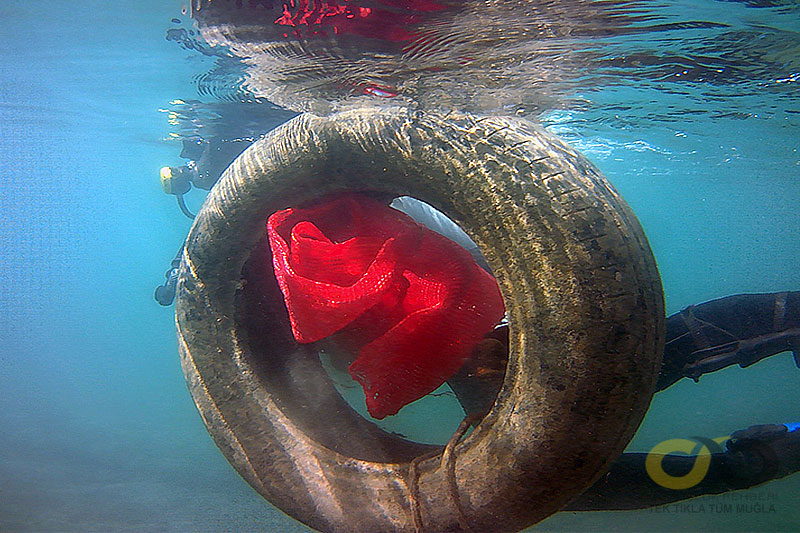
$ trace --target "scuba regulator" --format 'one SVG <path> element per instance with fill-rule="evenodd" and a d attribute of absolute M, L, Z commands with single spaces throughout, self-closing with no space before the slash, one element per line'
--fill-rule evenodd
<path fill-rule="evenodd" d="M 194 215 L 187 208 L 183 195 L 190 190 L 194 176 L 198 172 L 192 161 L 186 165 L 181 167 L 169 167 L 165 166 L 160 169 L 160 179 L 162 187 L 165 193 L 177 196 L 178 204 L 182 212 L 188 217 L 193 219 Z"/>

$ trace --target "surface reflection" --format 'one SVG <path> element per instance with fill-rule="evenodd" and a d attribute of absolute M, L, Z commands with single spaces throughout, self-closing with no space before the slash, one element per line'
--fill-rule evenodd
<path fill-rule="evenodd" d="M 369 102 L 383 101 L 422 108 L 454 108 L 475 112 L 511 112 L 530 116 L 554 109 L 587 104 L 586 92 L 618 84 L 652 88 L 693 97 L 689 92 L 698 90 L 697 103 L 712 97 L 743 96 L 765 90 L 774 91 L 777 98 L 789 97 L 800 67 L 796 53 L 800 40 L 792 29 L 799 8 L 792 2 L 732 2 L 722 10 L 716 2 L 542 1 L 312 0 L 231 2 L 195 1 L 190 12 L 200 33 L 197 40 L 186 39 L 183 44 L 219 58 L 213 73 L 197 81 L 212 94 L 216 87 L 238 86 L 243 94 L 294 110 L 325 113 Z"/>

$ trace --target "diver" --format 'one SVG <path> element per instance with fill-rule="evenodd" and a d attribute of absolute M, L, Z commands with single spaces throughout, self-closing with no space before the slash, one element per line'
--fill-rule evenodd
<path fill-rule="evenodd" d="M 252 143 L 252 139 L 242 139 L 224 140 L 215 138 L 210 140 L 195 138 L 191 139 L 183 139 L 180 157 L 188 160 L 183 166 L 165 167 L 160 168 L 160 180 L 164 192 L 176 196 L 180 208 L 184 215 L 191 219 L 195 216 L 188 208 L 183 197 L 193 186 L 200 189 L 210 190 L 233 160 Z M 174 301 L 181 255 L 184 247 L 180 248 L 165 275 L 165 283 L 155 289 L 154 299 L 162 306 L 170 306 Z"/>
<path fill-rule="evenodd" d="M 226 140 L 215 138 L 208 140 L 196 138 L 182 140 L 183 147 L 179 157 L 189 160 L 184 165 L 173 167 L 165 166 L 160 169 L 160 180 L 164 192 L 176 196 L 181 210 L 188 218 L 194 218 L 194 214 L 189 211 L 183 197 L 193 186 L 200 189 L 210 190 L 224 171 L 234 159 L 252 143 L 252 139 L 238 139 Z"/>
<path fill-rule="evenodd" d="M 162 167 L 160 171 L 161 184 L 164 192 L 176 196 L 181 210 L 189 219 L 195 216 L 187 209 L 183 196 L 193 187 L 205 190 L 210 190 L 228 166 L 249 146 L 274 128 L 297 114 L 277 107 L 260 100 L 252 100 L 247 94 L 240 94 L 232 101 L 209 102 L 175 99 L 170 102 L 170 122 L 178 127 L 183 145 L 179 157 L 187 160 L 183 165 Z"/>
<path fill-rule="evenodd" d="M 656 389 L 661 392 L 683 378 L 698 380 L 701 375 L 735 364 L 744 368 L 773 355 L 791 350 L 796 365 L 800 368 L 800 291 L 734 295 L 691 306 L 666 318 L 667 334 L 662 365 Z M 712 440 L 696 439 L 711 450 L 709 469 L 694 486 L 679 490 L 664 487 L 653 480 L 647 470 L 648 453 L 623 453 L 612 465 L 607 473 L 564 509 L 573 511 L 642 509 L 700 496 L 747 488 L 800 471 L 800 423 L 758 425 L 733 432 L 724 449 Z M 466 413 L 483 413 L 490 409 L 503 382 L 508 355 L 508 325 L 501 325 L 485 338 L 459 372 L 447 381 Z M 683 476 L 695 466 L 698 456 L 667 455 L 660 458 L 662 470 L 675 477 Z"/>
<path fill-rule="evenodd" d="M 160 170 L 160 180 L 164 192 L 176 196 L 181 210 L 187 217 L 193 219 L 195 215 L 190 212 L 183 197 L 193 186 L 200 189 L 210 190 L 230 163 L 251 144 L 251 139 L 222 140 L 218 139 L 206 140 L 195 138 L 183 140 L 180 157 L 188 160 L 184 165 L 173 167 L 164 166 Z M 180 248 L 165 275 L 165 283 L 155 289 L 154 299 L 162 306 L 172 305 L 175 296 L 180 258 L 183 248 Z"/>
<path fill-rule="evenodd" d="M 160 170 L 160 180 L 164 192 L 176 196 L 181 210 L 187 217 L 193 219 L 195 215 L 190 212 L 183 197 L 193 186 L 200 189 L 210 190 L 218 180 L 221 175 L 234 159 L 251 144 L 251 139 L 222 140 L 218 139 L 206 140 L 195 138 L 183 140 L 180 157 L 188 160 L 184 165 L 173 167 L 164 166 Z M 180 258 L 183 248 L 180 248 L 165 275 L 165 283 L 155 289 L 154 299 L 162 306 L 172 305 L 175 296 Z"/>
<path fill-rule="evenodd" d="M 734 295 L 691 306 L 667 318 L 667 337 L 662 365 L 655 390 L 663 391 L 684 377 L 699 381 L 700 376 L 735 364 L 745 368 L 767 357 L 788 351 L 792 352 L 795 364 L 800 368 L 800 291 L 778 293 Z M 752 487 L 800 471 L 800 423 L 754 425 L 732 433 L 723 450 L 712 441 L 703 443 L 712 451 L 708 470 L 700 481 L 692 487 L 676 490 L 659 485 L 647 474 L 647 453 L 624 453 L 603 477 L 568 506 L 567 510 L 617 510 L 646 508 L 709 494 L 716 494 Z M 699 457 L 667 455 L 661 458 L 662 470 L 681 476 L 692 470 Z"/>
<path fill-rule="evenodd" d="M 242 95 L 234 101 L 208 102 L 178 99 L 171 101 L 171 122 L 179 126 L 181 132 L 182 146 L 179 157 L 187 161 L 180 166 L 165 166 L 160 169 L 160 181 L 164 193 L 176 196 L 180 210 L 188 218 L 193 219 L 194 215 L 187 206 L 183 196 L 193 188 L 209 190 L 214 186 L 227 167 L 249 146 L 269 131 L 298 114 L 258 100 L 250 101 Z M 174 300 L 181 249 L 166 274 L 166 282 L 155 290 L 155 298 L 158 303 L 165 306 L 171 305 Z"/>

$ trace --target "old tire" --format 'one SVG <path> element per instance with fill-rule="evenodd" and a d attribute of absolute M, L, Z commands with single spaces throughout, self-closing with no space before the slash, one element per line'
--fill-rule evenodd
<path fill-rule="evenodd" d="M 257 491 L 283 511 L 318 531 L 440 531 L 460 529 L 465 523 L 477 531 L 514 531 L 546 518 L 591 484 L 627 444 L 649 405 L 663 350 L 663 298 L 657 269 L 644 234 L 628 206 L 587 160 L 562 142 L 525 121 L 506 117 L 440 116 L 397 109 L 359 109 L 324 118 L 302 115 L 283 125 L 245 151 L 225 173 L 198 214 L 185 244 L 175 310 L 182 364 L 194 399 L 210 433 L 227 458 Z M 386 197 L 410 195 L 430 203 L 459 223 L 481 247 L 501 286 L 510 324 L 510 356 L 504 384 L 492 409 L 476 429 L 455 448 L 453 474 L 449 475 L 437 455 L 420 462 L 411 481 L 409 461 L 431 449 L 386 433 L 361 418 L 339 398 L 314 353 L 292 341 L 278 293 L 273 301 L 248 294 L 247 272 L 253 269 L 251 252 L 264 238 L 266 217 L 277 210 L 343 189 L 369 191 Z"/>

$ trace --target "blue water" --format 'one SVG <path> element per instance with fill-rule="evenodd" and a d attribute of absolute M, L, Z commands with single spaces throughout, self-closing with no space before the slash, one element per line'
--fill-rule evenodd
<path fill-rule="evenodd" d="M 0 6 L 0 531 L 307 531 L 302 526 L 270 507 L 237 475 L 212 443 L 192 402 L 179 367 L 172 312 L 155 304 L 151 296 L 190 225 L 158 183 L 158 168 L 181 162 L 164 110 L 172 99 L 197 96 L 193 77 L 209 67 L 209 58 L 186 52 L 164 38 L 172 17 L 181 16 L 181 2 L 146 0 L 140 2 L 5 0 Z M 546 125 L 589 155 L 633 207 L 647 233 L 661 271 L 669 314 L 689 305 L 730 294 L 800 289 L 800 226 L 800 15 L 796 9 L 751 7 L 743 2 L 666 2 L 678 13 L 691 8 L 693 19 L 723 20 L 746 31 L 730 43 L 740 57 L 782 66 L 777 72 L 756 72 L 724 87 L 675 83 L 675 79 L 595 85 L 573 95 L 587 104 L 566 106 L 543 115 Z M 756 423 L 800 422 L 800 371 L 786 352 L 746 369 L 734 367 L 703 377 L 698 385 L 686 380 L 657 395 L 630 449 L 646 451 L 662 440 L 698 435 L 715 438 Z M 800 474 L 737 494 L 749 499 L 702 498 L 668 512 L 561 513 L 536 526 L 534 530 L 800 531 Z M 761 511 L 751 506 L 725 511 L 728 503 L 767 503 Z M 195 209 L 203 198 L 194 192 L 188 202 Z"/>

